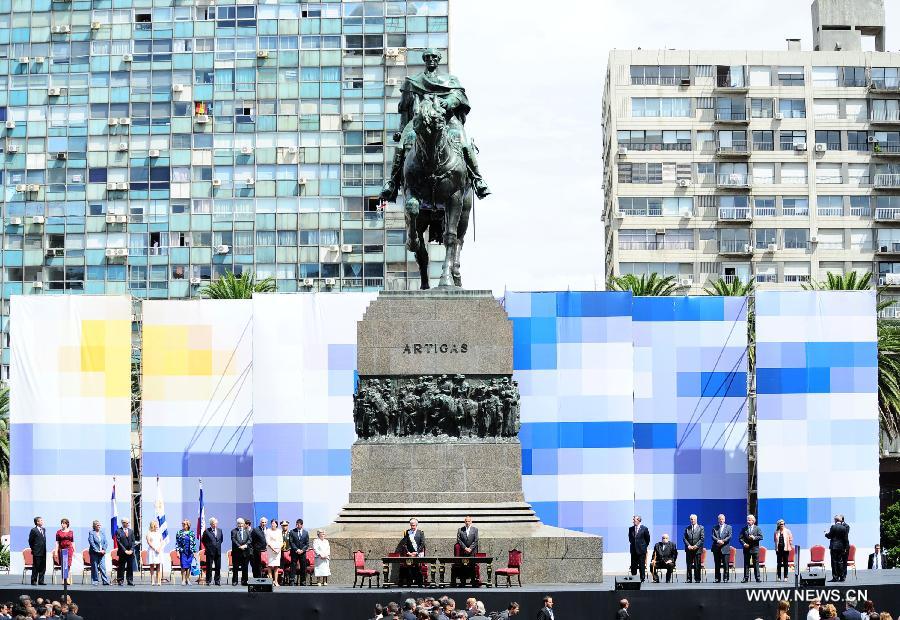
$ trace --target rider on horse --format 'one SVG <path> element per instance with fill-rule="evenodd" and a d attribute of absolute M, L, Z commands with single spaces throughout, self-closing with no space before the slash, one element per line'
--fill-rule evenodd
<path fill-rule="evenodd" d="M 403 165 L 406 154 L 415 137 L 411 121 L 421 100 L 428 95 L 437 103 L 442 106 L 448 120 L 449 132 L 452 140 L 459 143 L 477 196 L 482 199 L 491 193 L 480 173 L 474 148 L 466 137 L 464 125 L 470 107 L 465 91 L 455 76 L 437 74 L 437 68 L 442 57 L 439 51 L 427 48 L 422 55 L 426 70 L 416 75 L 407 77 L 403 86 L 399 107 L 401 131 L 393 136 L 395 142 L 400 142 L 400 146 L 396 149 L 391 172 L 382 189 L 381 198 L 388 202 L 396 201 L 399 189 L 403 182 Z"/>

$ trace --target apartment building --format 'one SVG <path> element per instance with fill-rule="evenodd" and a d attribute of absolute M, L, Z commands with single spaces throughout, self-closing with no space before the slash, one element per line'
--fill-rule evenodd
<path fill-rule="evenodd" d="M 880 0 L 819 0 L 812 5 L 815 51 L 801 51 L 799 40 L 789 40 L 786 51 L 748 51 L 636 50 L 610 52 L 603 106 L 606 274 L 655 273 L 675 276 L 684 293 L 698 293 L 712 279 L 754 281 L 758 287 L 790 287 L 825 278 L 825 273 L 874 272 L 888 295 L 900 297 L 900 53 L 884 52 L 884 10 Z"/>

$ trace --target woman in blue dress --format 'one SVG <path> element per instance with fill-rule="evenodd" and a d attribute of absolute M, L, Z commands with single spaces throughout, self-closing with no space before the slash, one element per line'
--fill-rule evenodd
<path fill-rule="evenodd" d="M 189 520 L 184 520 L 182 523 L 182 529 L 177 532 L 176 537 L 176 549 L 179 555 L 181 570 L 181 581 L 182 585 L 188 585 L 190 581 L 191 568 L 196 546 L 196 536 L 192 530 Z"/>

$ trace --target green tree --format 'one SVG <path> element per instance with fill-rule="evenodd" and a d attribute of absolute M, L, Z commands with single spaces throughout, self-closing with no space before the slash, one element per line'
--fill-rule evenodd
<path fill-rule="evenodd" d="M 674 276 L 661 277 L 656 273 L 652 273 L 648 276 L 644 275 L 638 276 L 631 274 L 610 277 L 608 284 L 608 289 L 614 291 L 630 291 L 635 296 L 670 296 L 677 288 L 677 284 Z"/>
<path fill-rule="evenodd" d="M 718 278 L 709 282 L 704 290 L 708 295 L 717 296 L 737 296 L 741 297 L 753 295 L 754 285 L 753 281 L 743 282 L 740 278 L 735 278 L 730 282 L 722 278 Z"/>
<path fill-rule="evenodd" d="M 881 514 L 881 536 L 882 550 L 888 557 L 888 566 L 896 566 L 900 565 L 900 499 L 887 507 L 885 511 Z"/>
<path fill-rule="evenodd" d="M 264 293 L 275 292 L 276 286 L 274 278 L 268 277 L 257 282 L 250 271 L 244 271 L 240 276 L 236 276 L 233 272 L 229 271 L 200 290 L 200 296 L 211 299 L 250 299 L 254 293 Z"/>
<path fill-rule="evenodd" d="M 854 271 L 846 274 L 835 274 L 829 271 L 826 275 L 826 281 L 822 282 L 818 282 L 814 280 L 808 283 L 804 283 L 802 287 L 807 290 L 867 290 L 871 288 L 871 283 L 873 276 L 872 272 L 867 272 L 861 275 Z"/>

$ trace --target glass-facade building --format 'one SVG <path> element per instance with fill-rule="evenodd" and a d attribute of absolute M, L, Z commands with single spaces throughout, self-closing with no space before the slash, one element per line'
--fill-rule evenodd
<path fill-rule="evenodd" d="M 7 377 L 9 298 L 18 294 L 130 294 L 138 298 L 184 298 L 197 295 L 201 285 L 228 271 L 252 270 L 257 278 L 274 277 L 279 291 L 406 289 L 418 287 L 418 268 L 404 247 L 403 214 L 394 204 L 384 208 L 377 197 L 393 156 L 392 134 L 400 129 L 397 108 L 404 76 L 422 70 L 421 49 L 434 46 L 448 57 L 448 1 L 334 2 L 191 0 L 0 0 L 0 175 L 3 191 L 2 300 L 2 375 Z M 431 248 L 437 259 L 443 248 Z"/>

